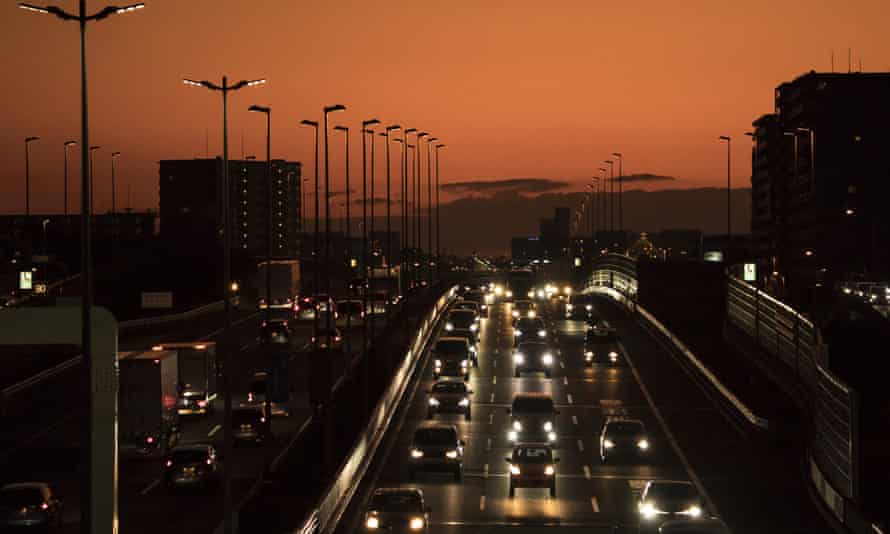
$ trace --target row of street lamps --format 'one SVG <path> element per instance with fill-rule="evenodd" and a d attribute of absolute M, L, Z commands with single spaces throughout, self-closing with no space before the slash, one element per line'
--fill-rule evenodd
<path fill-rule="evenodd" d="M 25 146 L 25 215 L 30 217 L 30 144 L 41 139 L 40 137 L 34 136 L 24 138 Z M 63 191 L 63 211 L 64 215 L 68 216 L 68 184 L 69 148 L 78 144 L 77 141 L 71 140 L 63 142 L 64 154 Z M 111 153 L 111 213 L 116 214 L 116 170 L 115 161 L 121 156 L 121 152 L 116 151 Z M 89 146 L 89 192 L 91 205 L 94 205 L 93 152 L 102 148 L 102 146 Z"/>
<path fill-rule="evenodd" d="M 623 207 L 623 154 L 619 152 L 613 152 L 610 159 L 602 161 L 610 168 L 598 167 L 599 176 L 592 177 L 589 184 L 586 184 L 587 193 L 576 216 L 575 224 L 578 225 L 583 219 L 583 211 L 587 211 L 587 231 L 592 236 L 601 232 L 616 232 L 616 203 L 618 232 L 624 232 Z M 619 169 L 617 179 L 614 174 L 614 165 L 617 161 Z M 617 197 L 615 187 L 616 181 L 618 185 Z"/>

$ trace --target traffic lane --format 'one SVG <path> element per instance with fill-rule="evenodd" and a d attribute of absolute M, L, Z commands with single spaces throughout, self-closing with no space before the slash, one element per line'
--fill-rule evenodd
<path fill-rule="evenodd" d="M 451 419 L 467 441 L 464 485 L 456 484 L 446 476 L 423 477 L 413 482 L 408 478 L 407 460 L 413 430 L 426 416 L 426 395 L 419 394 L 412 399 L 405 423 L 383 468 L 377 487 L 392 485 L 418 486 L 424 489 L 434 511 L 433 530 L 461 522 L 482 523 L 486 522 L 543 521 L 577 522 L 591 525 L 604 524 L 635 524 L 637 517 L 635 505 L 637 495 L 645 480 L 656 478 L 687 478 L 678 462 L 669 454 L 660 462 L 643 465 L 627 464 L 602 466 L 598 459 L 598 433 L 602 418 L 596 419 L 597 406 L 562 406 L 556 422 L 558 433 L 563 433 L 557 444 L 557 454 L 560 459 L 557 469 L 557 499 L 551 501 L 545 492 L 520 489 L 512 503 L 507 497 L 506 457 L 512 451 L 506 436 L 509 426 L 509 418 L 502 406 L 475 406 L 472 421 L 468 423 L 458 417 Z M 482 335 L 481 367 L 472 372 L 470 386 L 485 395 L 488 387 L 504 387 L 503 392 L 492 391 L 496 397 L 511 398 L 513 393 L 522 388 L 551 391 L 555 397 L 568 397 L 563 381 L 538 378 L 511 379 L 512 368 L 488 366 L 486 354 L 510 348 L 510 342 L 497 327 L 491 336 L 485 324 Z M 428 370 L 419 391 L 428 390 L 432 382 Z M 569 369 L 570 374 L 581 377 L 584 368 Z M 498 314 L 492 313 L 492 323 L 497 326 Z M 578 381 L 590 388 L 592 382 Z M 650 414 L 645 417 L 651 422 L 654 418 Z M 588 427 L 581 426 L 589 419 Z M 626 381 L 633 379 L 626 373 Z"/>
<path fill-rule="evenodd" d="M 726 522 L 738 533 L 829 532 L 830 528 L 807 495 L 800 481 L 803 475 L 798 459 L 789 459 L 769 446 L 740 432 L 735 423 L 718 411 L 697 385 L 658 341 L 652 338 L 636 321 L 608 299 L 597 297 L 597 308 L 616 328 L 638 371 L 676 439 Z"/>

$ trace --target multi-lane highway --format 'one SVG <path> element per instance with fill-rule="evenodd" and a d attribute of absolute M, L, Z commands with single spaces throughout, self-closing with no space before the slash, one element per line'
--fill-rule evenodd
<path fill-rule="evenodd" d="M 557 356 L 551 379 L 531 374 L 515 378 L 512 358 L 513 336 L 509 303 L 495 304 L 489 318 L 481 321 L 480 366 L 471 373 L 473 419 L 467 423 L 461 416 L 437 415 L 437 419 L 455 424 L 466 443 L 464 460 L 465 476 L 462 484 L 447 476 L 423 475 L 412 482 L 407 469 L 411 439 L 415 428 L 426 419 L 427 391 L 433 382 L 428 368 L 397 429 L 392 431 L 396 438 L 341 524 L 341 532 L 363 532 L 364 502 L 369 490 L 379 487 L 420 486 L 432 510 L 430 524 L 432 532 L 465 532 L 492 531 L 498 527 L 532 526 L 537 530 L 553 527 L 575 527 L 590 532 L 615 532 L 615 528 L 635 531 L 638 524 L 637 498 L 646 481 L 667 479 L 692 480 L 696 478 L 676 449 L 629 365 L 585 367 L 581 350 L 585 323 L 557 319 L 555 305 L 542 306 Z M 557 498 L 550 498 L 546 489 L 517 489 L 515 498 L 508 498 L 509 464 L 504 460 L 513 451 L 507 435 L 511 423 L 507 409 L 516 393 L 543 392 L 551 395 L 559 412 L 556 418 Z M 648 426 L 651 445 L 649 461 L 602 464 L 599 455 L 599 432 L 604 421 L 611 416 L 639 418 Z"/>

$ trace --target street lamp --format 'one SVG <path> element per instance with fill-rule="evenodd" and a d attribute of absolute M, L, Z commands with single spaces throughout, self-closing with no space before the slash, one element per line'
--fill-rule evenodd
<path fill-rule="evenodd" d="M 324 257 L 325 267 L 324 271 L 325 275 L 325 289 L 328 296 L 331 296 L 330 275 L 330 181 L 329 165 L 328 132 L 328 114 L 334 112 L 345 111 L 346 107 L 341 104 L 336 104 L 323 107 L 324 147 L 325 169 L 325 250 Z M 327 346 L 331 347 L 332 328 L 331 321 L 331 317 L 332 313 L 326 313 Z"/>
<path fill-rule="evenodd" d="M 113 216 L 116 212 L 115 195 L 116 191 L 115 178 L 115 161 L 121 156 L 121 152 L 112 152 L 111 157 L 111 212 Z"/>
<path fill-rule="evenodd" d="M 95 209 L 94 196 L 94 180 L 93 171 L 94 167 L 93 162 L 93 153 L 97 150 L 101 149 L 101 146 L 95 145 L 89 147 L 89 193 L 91 206 Z"/>
<path fill-rule="evenodd" d="M 416 159 L 417 144 L 406 143 L 406 152 L 411 151 L 410 159 L 412 163 L 410 180 L 407 179 L 408 169 L 406 169 L 406 183 L 410 183 L 412 189 L 409 193 L 410 198 L 408 216 L 409 218 L 413 217 L 416 210 L 415 193 L 416 167 L 415 163 Z M 406 260 L 406 265 L 411 272 L 412 282 L 412 286 L 414 281 L 414 259 L 416 255 L 416 248 L 415 243 L 417 236 L 415 221 L 411 219 L 409 227 L 409 231 L 411 235 L 410 244 L 410 258 Z"/>
<path fill-rule="evenodd" d="M 248 109 L 249 112 L 262 113 L 266 115 L 266 149 L 267 169 L 266 167 L 267 199 L 268 204 L 267 211 L 267 218 L 266 277 L 266 310 L 265 315 L 267 321 L 271 319 L 271 270 L 272 236 L 273 229 L 272 216 L 273 204 L 271 159 L 270 152 L 270 138 L 271 108 L 258 105 L 251 105 Z M 266 417 L 271 417 L 270 410 Z"/>
<path fill-rule="evenodd" d="M 387 232 L 386 251 L 385 256 L 388 274 L 391 264 L 392 253 L 391 230 L 391 180 L 390 175 L 391 171 L 390 156 L 390 132 L 401 130 L 401 125 L 390 125 L 385 128 L 384 138 L 386 136 L 386 195 L 387 199 L 386 212 L 386 224 Z M 387 274 L 387 278 L 390 276 Z"/>
<path fill-rule="evenodd" d="M 608 170 L 603 167 L 598 168 L 602 176 L 600 179 L 600 189 L 602 205 L 602 223 L 601 227 L 604 234 L 608 229 L 608 205 L 607 182 L 606 178 Z"/>
<path fill-rule="evenodd" d="M 87 193 L 89 186 L 88 151 L 89 144 L 88 127 L 88 104 L 86 58 L 86 22 L 102 20 L 113 14 L 129 13 L 144 7 L 142 3 L 119 7 L 109 6 L 92 15 L 86 14 L 86 0 L 79 0 L 79 11 L 77 15 L 71 14 L 55 6 L 40 6 L 23 3 L 17 4 L 20 8 L 37 13 L 54 15 L 62 20 L 79 22 L 80 32 L 81 72 L 81 117 L 82 175 L 81 260 L 81 292 L 82 330 L 81 351 L 87 389 L 92 392 L 97 391 L 94 378 L 96 367 L 92 357 L 92 341 L 91 310 L 93 297 L 92 278 L 91 221 L 91 199 Z M 114 494 L 117 476 L 115 463 L 109 470 L 104 468 L 107 464 L 109 450 L 87 445 L 89 453 L 82 463 L 81 484 L 81 524 L 86 531 L 93 532 L 116 531 L 118 523 L 116 498 Z M 113 422 L 103 421 L 104 427 L 97 427 L 95 417 L 100 409 L 105 411 L 101 402 L 91 402 L 92 407 L 82 428 L 84 443 L 111 443 L 111 452 L 116 455 L 116 430 Z M 101 481 L 102 498 L 94 497 L 93 480 L 96 474 Z"/>
<path fill-rule="evenodd" d="M 435 146 L 436 150 L 436 272 L 439 272 L 441 261 L 440 236 L 440 193 L 439 170 L 439 150 L 447 146 L 444 144 L 438 144 Z"/>
<path fill-rule="evenodd" d="M 351 233 L 350 190 L 349 139 L 349 128 L 344 126 L 337 125 L 332 128 L 336 131 L 343 131 L 345 138 L 345 167 L 346 211 L 345 247 L 347 260 L 351 260 L 352 256 Z M 347 310 L 347 319 L 346 332 L 344 333 L 346 349 L 346 353 L 351 359 L 351 317 L 352 315 L 351 310 Z M 350 269 L 353 267 L 350 262 Z"/>
<path fill-rule="evenodd" d="M 433 254 L 433 246 L 432 242 L 433 228 L 432 192 L 431 163 L 431 146 L 439 139 L 435 137 L 429 137 L 426 139 L 427 145 L 427 164 L 428 174 L 427 188 L 428 192 L 427 205 L 428 231 L 428 255 L 427 266 L 429 277 L 429 282 L 431 286 L 433 279 L 432 274 L 432 267 L 431 262 Z"/>
<path fill-rule="evenodd" d="M 731 136 L 720 136 L 719 141 L 725 141 L 727 146 L 727 252 L 731 247 L 731 168 Z"/>
<path fill-rule="evenodd" d="M 608 159 L 603 162 L 608 164 L 610 169 L 609 188 L 610 189 L 609 196 L 609 230 L 611 234 L 615 231 L 614 223 L 615 208 L 614 203 L 614 160 Z"/>
<path fill-rule="evenodd" d="M 26 198 L 26 216 L 30 216 L 30 151 L 29 147 L 31 143 L 41 139 L 38 137 L 32 136 L 24 138 L 25 150 L 25 178 L 26 190 L 25 194 Z"/>
<path fill-rule="evenodd" d="M 69 147 L 77 145 L 76 141 L 71 140 L 65 142 L 63 146 L 64 146 L 64 202 L 63 211 L 65 216 L 69 215 L 68 214 L 68 166 L 69 156 L 68 149 Z"/>
<path fill-rule="evenodd" d="M 619 189 L 618 194 L 618 212 L 619 232 L 623 233 L 624 230 L 623 221 L 623 154 L 618 152 L 613 152 L 612 156 L 618 160 L 619 166 L 619 170 L 618 185 Z"/>
<path fill-rule="evenodd" d="M 233 321 L 232 314 L 231 295 L 228 290 L 231 282 L 231 212 L 229 176 L 227 104 L 228 93 L 247 87 L 255 87 L 266 83 L 266 79 L 242 80 L 230 86 L 227 76 L 222 76 L 222 83 L 218 85 L 206 80 L 198 81 L 186 78 L 182 80 L 184 84 L 193 87 L 201 87 L 221 93 L 223 122 L 223 151 L 221 197 L 223 224 L 222 246 L 223 250 L 223 270 L 222 293 L 224 301 L 224 325 L 225 339 L 229 342 L 228 335 Z M 223 345 L 223 389 L 224 393 L 223 450 L 224 457 L 231 458 L 233 445 L 232 414 L 232 392 L 231 375 L 233 351 L 229 343 Z M 222 465 L 223 473 L 223 512 L 224 534 L 231 534 L 234 528 L 232 482 L 232 464 L 228 462 Z"/>
<path fill-rule="evenodd" d="M 402 207 L 400 225 L 399 252 L 400 278 L 399 291 L 402 295 L 402 281 L 405 271 L 404 267 L 405 253 L 405 241 L 406 237 L 405 228 L 405 204 L 407 191 L 406 188 L 406 178 L 405 157 L 407 153 L 406 142 L 406 137 L 401 138 L 393 138 L 393 141 L 399 144 L 400 148 L 400 179 L 401 201 Z"/>
<path fill-rule="evenodd" d="M 363 321 L 363 325 L 369 323 L 371 335 L 373 335 L 373 314 L 369 312 L 368 307 L 369 277 L 370 273 L 369 268 L 369 253 L 368 246 L 369 236 L 367 216 L 367 199 L 368 195 L 367 178 L 367 135 L 370 134 L 373 144 L 373 139 L 374 131 L 368 127 L 380 124 L 378 119 L 362 120 L 362 160 L 363 164 L 362 181 L 362 219 L 363 241 L 363 272 L 364 270 L 363 283 L 364 287 L 363 294 L 363 304 L 366 316 L 366 321 Z M 369 336 L 365 335 L 365 348 L 367 348 Z M 372 155 L 372 166 L 373 164 L 373 153 Z"/>
<path fill-rule="evenodd" d="M 418 256 L 423 256 L 422 236 L 421 238 L 422 231 L 421 210 L 422 199 L 421 186 L 422 162 L 422 152 L 421 143 L 424 137 L 428 137 L 430 134 L 426 132 L 421 132 L 416 135 L 416 148 L 415 152 L 417 156 L 417 171 L 415 176 L 416 182 L 416 202 L 415 206 L 417 222 L 417 242 Z"/>
<path fill-rule="evenodd" d="M 319 135 L 318 137 L 319 122 L 305 119 L 300 122 L 301 125 L 314 127 L 314 222 L 313 245 L 313 291 L 316 296 L 319 292 L 319 285 L 320 276 L 318 246 L 319 246 L 319 206 L 318 147 Z M 320 304 L 316 298 L 315 311 L 313 318 L 313 347 L 314 351 L 318 351 L 318 325 L 320 308 Z"/>

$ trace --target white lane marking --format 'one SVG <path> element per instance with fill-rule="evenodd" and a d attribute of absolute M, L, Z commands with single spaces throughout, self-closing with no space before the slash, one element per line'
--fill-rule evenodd
<path fill-rule="evenodd" d="M 140 491 L 140 495 L 146 495 L 161 483 L 161 479 L 159 478 L 153 481 L 147 486 L 142 490 Z"/>
<path fill-rule="evenodd" d="M 489 416 L 489 425 L 493 424 L 493 413 L 490 413 Z"/>
<path fill-rule="evenodd" d="M 565 366 L 564 362 L 560 361 L 560 367 L 564 369 L 565 367 Z"/>
<path fill-rule="evenodd" d="M 568 381 L 567 377 L 564 376 L 563 378 L 563 382 L 566 386 L 568 385 Z"/>
<path fill-rule="evenodd" d="M 495 384 L 497 383 L 497 378 L 498 377 L 494 376 L 492 378 L 492 383 Z"/>
<path fill-rule="evenodd" d="M 221 430 L 221 424 L 217 424 L 208 432 L 207 436 L 212 438 L 215 434 Z"/>
<path fill-rule="evenodd" d="M 689 475 L 691 480 L 705 500 L 711 514 L 721 516 L 698 476 L 695 472 L 671 431 L 643 381 L 627 350 L 620 340 L 618 346 L 629 366 L 644 396 L 652 411 L 665 433 L 665 435 Z"/>
<path fill-rule="evenodd" d="M 567 400 L 568 404 L 573 404 L 573 399 L 571 394 L 567 394 Z"/>
<path fill-rule="evenodd" d="M 241 345 L 240 351 L 242 352 L 246 350 L 252 344 L 249 342 L 247 343 L 245 343 L 242 347 Z"/>
<path fill-rule="evenodd" d="M 486 497 L 487 496 L 484 495 L 480 496 L 480 511 L 484 511 L 485 509 L 485 505 Z"/>
<path fill-rule="evenodd" d="M 483 478 L 488 478 L 489 472 L 489 464 L 485 463 L 483 469 Z"/>
<path fill-rule="evenodd" d="M 497 362 L 499 361 L 495 358 L 494 360 L 493 358 L 493 366 L 496 367 L 497 367 Z"/>
<path fill-rule="evenodd" d="M 600 511 L 597 497 L 592 495 L 591 500 L 591 506 L 594 513 L 599 513 Z"/>
<path fill-rule="evenodd" d="M 577 442 L 578 447 L 580 452 L 584 452 L 584 448 L 583 443 L 581 439 L 578 439 Z"/>
<path fill-rule="evenodd" d="M 585 478 L 589 480 L 590 478 L 591 480 L 591 473 L 590 469 L 588 465 L 584 465 L 583 468 Z"/>
<path fill-rule="evenodd" d="M 577 417 L 574 415 L 571 416 L 573 424 L 577 426 L 579 424 L 578 421 Z"/>
<path fill-rule="evenodd" d="M 494 349 L 494 354 L 499 354 L 499 349 L 497 348 Z"/>
<path fill-rule="evenodd" d="M 492 443 L 492 439 L 491 438 L 487 438 L 486 452 L 491 450 Z"/>
<path fill-rule="evenodd" d="M 490 398 L 490 403 L 494 403 L 495 399 L 495 393 L 491 393 Z"/>

